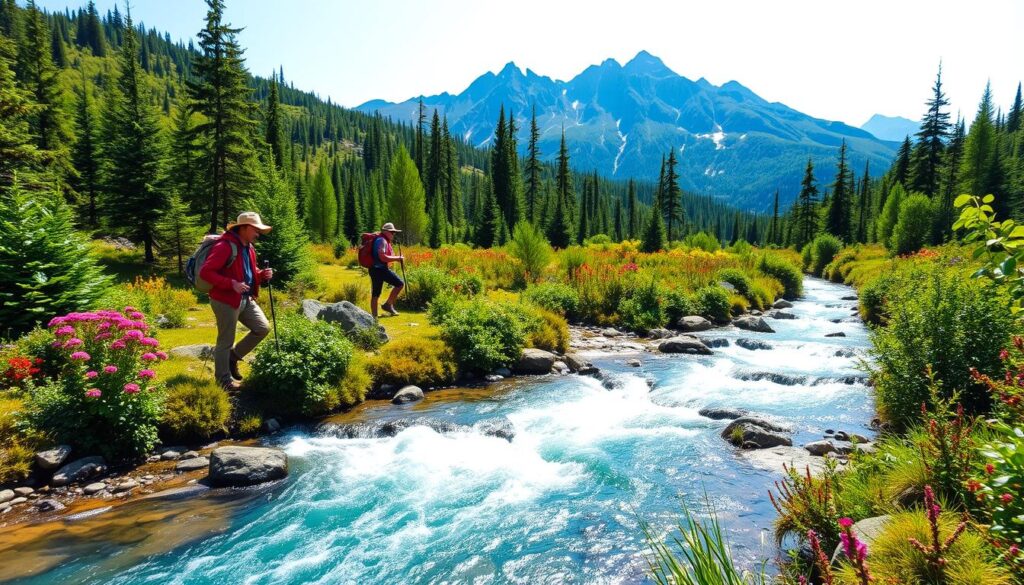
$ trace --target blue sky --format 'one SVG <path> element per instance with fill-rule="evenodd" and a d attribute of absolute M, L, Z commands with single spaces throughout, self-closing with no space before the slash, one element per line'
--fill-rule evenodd
<path fill-rule="evenodd" d="M 735 79 L 770 101 L 779 101 L 806 113 L 859 126 L 874 113 L 920 118 L 940 59 L 944 62 L 944 80 L 954 116 L 958 109 L 971 119 L 987 79 L 991 81 L 998 105 L 1007 106 L 1024 74 L 1024 48 L 1018 37 L 1024 26 L 1024 2 L 1013 0 L 860 0 L 856 2 L 827 0 L 613 1 L 522 0 L 508 3 L 467 0 L 288 0 L 227 0 L 227 21 L 246 29 L 240 35 L 250 70 L 263 76 L 283 65 L 286 79 L 348 107 L 376 98 L 398 101 L 422 94 L 460 92 L 483 72 L 500 70 L 507 61 L 557 79 L 567 79 L 610 56 L 623 64 L 642 49 L 658 56 L 674 71 L 692 79 L 704 77 L 716 85 Z M 179 38 L 188 38 L 201 28 L 206 9 L 203 0 L 136 0 L 132 8 L 135 19 Z M 86 0 L 36 0 L 49 11 L 84 5 Z M 113 8 L 114 0 L 95 0 L 101 12 Z"/>

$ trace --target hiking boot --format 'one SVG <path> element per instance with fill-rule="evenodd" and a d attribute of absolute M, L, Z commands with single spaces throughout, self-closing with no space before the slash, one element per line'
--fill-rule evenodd
<path fill-rule="evenodd" d="M 240 390 L 241 386 L 240 382 L 233 380 L 227 380 L 222 382 L 221 381 L 221 385 L 224 390 L 231 392 Z"/>
<path fill-rule="evenodd" d="M 238 367 L 238 365 L 240 358 L 232 351 L 230 355 L 229 362 L 229 370 L 232 377 L 236 380 L 242 381 L 243 378 Z"/>
<path fill-rule="evenodd" d="M 399 314 L 395 308 L 391 305 L 389 304 L 385 304 L 381 306 L 381 310 L 382 309 L 387 312 L 393 316 L 398 316 Z"/>

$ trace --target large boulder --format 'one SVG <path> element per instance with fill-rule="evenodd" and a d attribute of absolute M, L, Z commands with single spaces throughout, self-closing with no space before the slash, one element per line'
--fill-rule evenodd
<path fill-rule="evenodd" d="M 805 444 L 804 447 L 811 455 L 819 456 L 823 456 L 829 453 L 836 452 L 836 446 L 831 441 L 825 440 L 816 441 Z"/>
<path fill-rule="evenodd" d="M 733 325 L 741 329 L 757 332 L 768 333 L 774 333 L 774 331 L 765 321 L 762 317 L 752 316 L 744 316 L 734 319 L 732 322 Z"/>
<path fill-rule="evenodd" d="M 210 457 L 209 472 L 209 481 L 215 486 L 247 486 L 283 478 L 287 476 L 288 470 L 287 455 L 279 449 L 236 446 L 226 446 L 213 450 Z"/>
<path fill-rule="evenodd" d="M 368 312 L 347 301 L 326 304 L 310 299 L 302 300 L 301 310 L 304 316 L 311 320 L 321 320 L 338 324 L 347 334 L 357 330 L 368 329 L 375 332 L 380 342 L 385 344 L 389 339 L 385 331 Z"/>
<path fill-rule="evenodd" d="M 35 458 L 36 465 L 43 470 L 53 470 L 58 468 L 65 463 L 72 450 L 71 446 L 61 445 L 56 448 L 36 453 Z"/>
<path fill-rule="evenodd" d="M 670 338 L 676 335 L 676 333 L 668 329 L 662 328 L 656 328 L 648 331 L 647 333 L 647 337 L 653 340 Z"/>
<path fill-rule="evenodd" d="M 773 303 L 772 308 L 775 309 L 784 309 L 793 307 L 793 303 L 787 300 L 783 299 L 778 299 Z"/>
<path fill-rule="evenodd" d="M 712 354 L 712 350 L 695 337 L 689 336 L 678 336 L 661 342 L 658 346 L 659 351 L 663 353 L 682 353 L 704 355 L 708 355 Z"/>
<path fill-rule="evenodd" d="M 61 467 L 54 475 L 52 479 L 51 484 L 56 487 L 64 486 L 74 482 L 79 482 L 105 473 L 107 469 L 104 458 L 100 456 L 92 456 L 76 460 Z"/>
<path fill-rule="evenodd" d="M 529 375 L 540 375 L 550 373 L 555 362 L 558 361 L 558 356 L 550 352 L 544 350 L 533 348 L 526 348 L 522 353 L 514 368 L 515 373 Z"/>
<path fill-rule="evenodd" d="M 782 310 L 771 310 L 766 315 L 771 318 L 779 320 L 790 320 L 798 318 L 795 314 L 786 312 Z"/>
<path fill-rule="evenodd" d="M 571 353 L 567 353 L 561 360 L 573 371 L 577 371 L 593 365 L 587 360 L 577 354 Z"/>
<path fill-rule="evenodd" d="M 767 342 L 755 339 L 745 338 L 740 338 L 736 340 L 736 345 L 752 351 L 757 350 L 769 350 L 773 349 L 773 346 Z"/>
<path fill-rule="evenodd" d="M 413 385 L 409 385 L 401 388 L 392 399 L 392 403 L 397 405 L 404 404 L 421 400 L 424 398 L 424 394 L 421 388 Z"/>
<path fill-rule="evenodd" d="M 732 444 L 744 448 L 754 448 L 761 449 L 779 446 L 792 446 L 792 439 L 781 433 L 788 432 L 786 428 L 757 417 L 744 416 L 734 420 L 722 431 L 721 436 Z"/>
<path fill-rule="evenodd" d="M 684 316 L 677 322 L 676 327 L 683 332 L 700 332 L 712 329 L 714 326 L 709 320 L 701 316 Z"/>
<path fill-rule="evenodd" d="M 883 516 L 870 517 L 857 522 L 851 526 L 851 530 L 870 550 L 875 540 L 881 535 L 891 519 L 891 515 L 881 515 Z M 842 544 L 838 544 L 831 558 L 831 564 L 836 565 L 844 556 L 842 549 Z"/>

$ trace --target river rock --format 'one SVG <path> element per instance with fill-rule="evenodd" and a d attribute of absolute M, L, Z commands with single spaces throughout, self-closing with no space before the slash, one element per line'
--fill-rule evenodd
<path fill-rule="evenodd" d="M 199 470 L 208 467 L 209 463 L 209 459 L 205 457 L 195 457 L 188 459 L 184 459 L 178 462 L 175 468 L 178 471 L 185 472 Z"/>
<path fill-rule="evenodd" d="M 766 323 L 762 317 L 748 316 L 744 316 L 733 320 L 732 324 L 738 328 L 756 332 L 769 333 L 774 333 L 774 330 Z"/>
<path fill-rule="evenodd" d="M 65 463 L 72 450 L 70 446 L 65 445 L 61 445 L 55 448 L 36 453 L 35 458 L 36 465 L 41 469 L 46 470 L 55 470 Z"/>
<path fill-rule="evenodd" d="M 552 365 L 550 373 L 560 375 L 564 375 L 570 373 L 569 367 L 562 360 L 557 360 Z M 580 370 L 580 375 L 588 375 L 598 372 L 597 368 L 589 367 Z"/>
<path fill-rule="evenodd" d="M 715 349 L 713 348 L 729 347 L 730 343 L 728 339 L 724 338 L 703 338 L 703 337 L 699 339 L 703 344 L 709 348 Z"/>
<path fill-rule="evenodd" d="M 100 456 L 92 456 L 76 460 L 61 467 L 54 475 L 50 484 L 56 487 L 64 486 L 74 482 L 82 481 L 106 472 L 106 467 L 105 460 Z"/>
<path fill-rule="evenodd" d="M 215 449 L 211 454 L 209 468 L 209 480 L 213 485 L 226 486 L 247 486 L 283 478 L 287 476 L 288 470 L 287 454 L 278 449 L 255 447 L 228 446 Z"/>
<path fill-rule="evenodd" d="M 161 450 L 160 453 L 161 459 L 166 461 L 178 459 L 182 453 L 188 450 L 185 446 L 173 446 L 171 447 L 167 447 Z"/>
<path fill-rule="evenodd" d="M 501 438 L 511 442 L 515 436 L 515 431 L 511 421 L 505 418 L 499 418 L 495 419 L 490 419 L 482 421 L 473 426 L 480 432 L 485 435 Z"/>
<path fill-rule="evenodd" d="M 714 420 L 736 419 L 748 415 L 748 411 L 745 409 L 722 407 L 704 407 L 699 410 L 698 414 Z"/>
<path fill-rule="evenodd" d="M 782 320 L 792 320 L 797 318 L 796 314 L 786 312 L 781 310 L 773 310 L 766 314 L 773 319 Z"/>
<path fill-rule="evenodd" d="M 12 506 L 24 503 L 28 500 L 27 497 L 17 497 L 9 501 L 6 505 Z"/>
<path fill-rule="evenodd" d="M 881 515 L 883 516 L 872 517 L 864 519 L 855 523 L 851 526 L 851 530 L 857 537 L 861 541 L 871 550 L 875 540 L 881 535 L 891 519 L 891 515 Z M 842 544 L 838 544 L 831 558 L 831 564 L 836 565 L 844 556 L 842 548 Z"/>
<path fill-rule="evenodd" d="M 713 328 L 713 324 L 707 319 L 701 316 L 692 315 L 680 318 L 676 325 L 676 328 L 684 332 L 699 332 L 709 330 Z"/>
<path fill-rule="evenodd" d="M 774 423 L 766 419 L 748 414 L 734 420 L 732 424 L 752 424 L 774 432 L 791 432 L 792 429 L 786 426 Z"/>
<path fill-rule="evenodd" d="M 10 489 L 0 490 L 0 505 L 10 501 L 14 499 L 15 495 L 14 491 Z"/>
<path fill-rule="evenodd" d="M 213 355 L 213 346 L 208 344 L 194 344 L 175 347 L 170 349 L 169 353 L 174 356 L 202 360 L 212 359 Z"/>
<path fill-rule="evenodd" d="M 746 338 L 740 338 L 736 340 L 736 345 L 749 350 L 769 350 L 774 349 L 772 345 L 764 341 Z"/>
<path fill-rule="evenodd" d="M 301 310 L 304 316 L 312 321 L 321 320 L 338 324 L 347 334 L 357 330 L 370 330 L 374 332 L 381 343 L 386 343 L 389 339 L 385 330 L 368 312 L 347 301 L 328 304 L 321 303 L 312 299 L 306 299 L 302 301 Z"/>
<path fill-rule="evenodd" d="M 775 309 L 784 309 L 793 307 L 793 303 L 787 300 L 783 299 L 778 299 L 773 303 L 772 308 Z"/>
<path fill-rule="evenodd" d="M 721 436 L 732 444 L 745 448 L 752 448 L 751 445 L 755 445 L 759 449 L 769 448 L 779 446 L 792 446 L 792 440 L 781 433 L 781 428 L 767 421 L 753 417 L 741 417 L 731 422 L 722 432 Z"/>
<path fill-rule="evenodd" d="M 849 439 L 849 435 L 844 431 L 839 430 L 841 431 L 836 431 L 834 434 L 836 440 L 843 441 L 848 441 Z"/>
<path fill-rule="evenodd" d="M 862 435 L 855 433 L 850 433 L 848 439 L 850 441 L 854 443 L 861 444 L 865 444 L 870 442 L 870 439 Z"/>
<path fill-rule="evenodd" d="M 121 492 L 130 490 L 135 488 L 139 486 L 139 482 L 133 479 L 129 478 L 121 482 L 113 487 L 111 491 L 117 492 Z"/>
<path fill-rule="evenodd" d="M 14 488 L 14 493 L 18 496 L 29 496 L 35 492 L 34 488 L 26 486 L 22 486 L 20 487 Z"/>
<path fill-rule="evenodd" d="M 658 339 L 664 339 L 669 338 L 675 335 L 675 332 L 668 329 L 662 328 L 656 328 L 648 331 L 647 336 L 648 338 L 657 340 Z"/>
<path fill-rule="evenodd" d="M 572 371 L 578 371 L 593 364 L 578 355 L 574 353 L 567 353 L 562 359 Z"/>
<path fill-rule="evenodd" d="M 84 493 L 87 495 L 92 495 L 102 491 L 106 489 L 106 484 L 102 482 L 96 482 L 89 484 L 84 487 Z"/>
<path fill-rule="evenodd" d="M 630 366 L 631 367 L 642 367 L 642 362 L 638 359 L 634 358 L 626 361 L 626 365 Z"/>
<path fill-rule="evenodd" d="M 484 380 L 489 383 L 492 383 L 500 381 L 505 377 L 497 374 L 489 374 L 484 376 Z"/>
<path fill-rule="evenodd" d="M 49 499 L 41 499 L 35 503 L 35 508 L 40 512 L 60 511 L 65 509 L 65 506 L 57 500 L 47 498 Z"/>
<path fill-rule="evenodd" d="M 843 332 L 836 332 L 832 333 L 829 333 L 825 335 L 826 338 L 841 337 L 846 337 L 846 334 Z"/>
<path fill-rule="evenodd" d="M 821 441 L 816 441 L 805 444 L 804 447 L 810 454 L 817 456 L 823 456 L 828 453 L 836 452 L 836 446 L 831 441 L 825 440 Z"/>
<path fill-rule="evenodd" d="M 682 353 L 704 355 L 709 355 L 713 353 L 701 340 L 691 336 L 678 336 L 661 342 L 658 346 L 658 350 L 663 353 Z"/>
<path fill-rule="evenodd" d="M 854 301 L 858 300 L 858 296 L 854 295 L 849 295 L 841 297 L 841 300 L 848 301 Z"/>
<path fill-rule="evenodd" d="M 413 385 L 408 385 L 400 389 L 395 395 L 392 400 L 392 403 L 397 405 L 404 404 L 421 400 L 424 398 L 424 394 L 421 388 Z"/>
<path fill-rule="evenodd" d="M 180 459 L 184 460 L 187 459 L 191 459 L 201 456 L 198 452 L 194 450 L 190 450 L 185 452 L 181 455 Z"/>
<path fill-rule="evenodd" d="M 836 357 L 851 358 L 856 356 L 855 351 L 851 349 L 847 348 L 843 348 L 838 350 L 834 352 L 834 356 Z"/>
<path fill-rule="evenodd" d="M 609 327 L 601 330 L 601 335 L 610 338 L 619 337 L 623 333 L 613 328 Z"/>
<path fill-rule="evenodd" d="M 524 349 L 515 367 L 516 374 L 535 375 L 547 374 L 551 371 L 553 366 L 559 357 L 550 352 L 541 349 L 531 348 Z"/>

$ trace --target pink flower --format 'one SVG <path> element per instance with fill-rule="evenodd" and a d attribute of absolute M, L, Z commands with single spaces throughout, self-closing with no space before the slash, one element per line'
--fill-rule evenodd
<path fill-rule="evenodd" d="M 91 371 L 86 372 L 85 376 L 89 379 L 93 379 L 95 378 L 99 375 L 98 372 L 90 370 Z"/>
<path fill-rule="evenodd" d="M 139 385 L 134 383 L 126 383 L 123 388 L 125 393 L 132 394 L 139 393 L 140 389 Z"/>
<path fill-rule="evenodd" d="M 143 332 L 136 329 L 131 329 L 124 332 L 123 337 L 124 339 L 141 340 L 144 336 Z"/>
<path fill-rule="evenodd" d="M 64 347 L 67 348 L 77 347 L 83 345 L 84 342 L 78 338 L 71 338 L 64 342 Z"/>
<path fill-rule="evenodd" d="M 87 390 L 85 394 L 87 398 L 97 398 L 101 397 L 102 393 L 100 389 L 96 388 L 92 388 Z"/>
<path fill-rule="evenodd" d="M 66 318 L 62 316 L 57 316 L 50 320 L 47 327 L 54 327 L 63 324 L 66 320 Z"/>
<path fill-rule="evenodd" d="M 1009 493 L 1005 493 L 1001 495 L 1001 499 L 1003 503 L 1010 503 L 1014 499 L 1012 495 Z"/>
<path fill-rule="evenodd" d="M 71 354 L 70 359 L 77 360 L 87 361 L 92 358 L 89 354 L 83 351 L 79 351 Z"/>
<path fill-rule="evenodd" d="M 845 529 L 846 528 L 852 527 L 853 523 L 852 519 L 846 517 L 838 519 L 838 522 L 841 527 Z"/>
<path fill-rule="evenodd" d="M 155 379 L 156 375 L 155 371 L 149 369 L 145 369 L 138 372 L 138 377 L 142 379 Z"/>
<path fill-rule="evenodd" d="M 112 374 L 117 372 L 118 370 L 117 366 L 112 365 L 108 365 L 104 367 L 104 372 L 108 374 Z"/>
<path fill-rule="evenodd" d="M 141 320 L 139 319 L 144 319 L 144 315 L 140 312 L 136 311 L 133 311 L 128 313 L 128 317 L 132 319 Z"/>
<path fill-rule="evenodd" d="M 136 312 L 137 310 L 135 307 L 131 306 L 126 306 L 122 309 L 125 313 Z"/>
<path fill-rule="evenodd" d="M 66 325 L 57 329 L 54 335 L 60 336 L 73 335 L 75 332 L 74 326 Z"/>
<path fill-rule="evenodd" d="M 104 322 L 100 324 L 99 323 L 98 329 L 103 330 L 111 329 L 110 328 L 112 323 L 108 322 Z"/>
<path fill-rule="evenodd" d="M 142 353 L 141 359 L 145 361 L 153 361 L 158 359 L 158 358 L 154 353 L 150 353 L 148 352 L 143 354 Z"/>
<path fill-rule="evenodd" d="M 995 469 L 994 465 L 991 463 L 986 463 L 985 468 L 986 474 L 990 475 L 994 473 Z"/>
<path fill-rule="evenodd" d="M 126 345 L 125 341 L 123 340 L 116 340 L 110 345 L 111 349 L 118 350 L 125 349 Z"/>
<path fill-rule="evenodd" d="M 144 337 L 140 342 L 142 345 L 154 347 L 159 347 L 159 342 L 157 339 L 150 337 Z"/>
<path fill-rule="evenodd" d="M 108 332 L 103 332 L 94 336 L 94 341 L 102 341 L 110 338 L 111 334 Z"/>
<path fill-rule="evenodd" d="M 168 355 L 166 352 L 162 351 L 158 351 L 154 353 L 156 354 L 156 356 L 161 360 L 166 360 L 168 359 Z"/>

